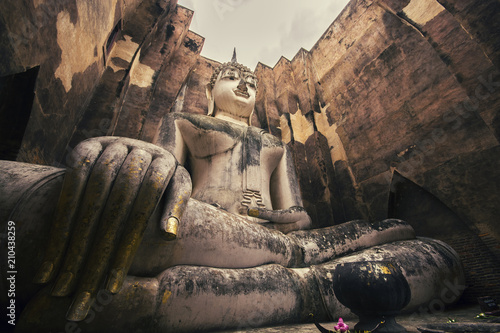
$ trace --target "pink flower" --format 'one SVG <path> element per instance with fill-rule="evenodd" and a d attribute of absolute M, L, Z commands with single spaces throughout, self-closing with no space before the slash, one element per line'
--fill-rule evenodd
<path fill-rule="evenodd" d="M 349 326 L 348 325 L 344 323 L 342 318 L 339 318 L 339 320 L 337 324 L 334 328 L 336 330 L 340 330 L 340 332 L 345 332 L 349 330 Z"/>

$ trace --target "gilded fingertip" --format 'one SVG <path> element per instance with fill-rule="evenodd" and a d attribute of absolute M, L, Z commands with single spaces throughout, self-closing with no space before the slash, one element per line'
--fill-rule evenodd
<path fill-rule="evenodd" d="M 164 232 L 164 237 L 168 240 L 175 240 L 177 237 L 179 223 L 179 219 L 174 216 L 170 216 L 167 220 Z"/>
<path fill-rule="evenodd" d="M 125 275 L 123 270 L 113 270 L 113 275 L 109 277 L 106 288 L 113 294 L 115 294 L 119 292 L 122 286 L 124 281 Z"/>
<path fill-rule="evenodd" d="M 247 214 L 252 217 L 259 217 L 259 210 L 255 208 L 249 208 Z"/>
<path fill-rule="evenodd" d="M 54 269 L 54 265 L 52 261 L 48 261 L 43 262 L 43 263 L 33 279 L 33 282 L 37 284 L 42 284 L 46 283 L 50 281 L 52 277 Z"/>
<path fill-rule="evenodd" d="M 63 297 L 68 295 L 73 291 L 74 283 L 74 277 L 73 273 L 69 272 L 63 272 L 58 278 L 54 287 L 53 288 L 52 292 L 52 296 Z"/>
<path fill-rule="evenodd" d="M 75 322 L 81 321 L 85 319 L 89 311 L 92 304 L 93 304 L 93 300 L 92 296 L 90 292 L 82 292 L 76 296 L 68 311 L 67 316 L 66 314 L 66 319 L 70 321 L 77 321 Z"/>

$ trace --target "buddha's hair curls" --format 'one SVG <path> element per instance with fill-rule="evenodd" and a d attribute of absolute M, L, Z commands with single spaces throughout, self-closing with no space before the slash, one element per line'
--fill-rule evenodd
<path fill-rule="evenodd" d="M 236 62 L 227 62 L 222 64 L 216 68 L 215 69 L 212 75 L 208 84 L 209 88 L 213 88 L 221 71 L 226 68 L 231 67 L 232 67 L 236 68 L 242 72 L 251 73 L 252 75 L 254 74 L 252 70 L 246 66 L 243 65 Z M 256 88 L 257 90 L 257 85 Z"/>

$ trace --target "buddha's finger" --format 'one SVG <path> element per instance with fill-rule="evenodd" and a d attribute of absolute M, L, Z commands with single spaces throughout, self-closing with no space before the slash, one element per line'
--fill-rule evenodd
<path fill-rule="evenodd" d="M 92 169 L 102 150 L 102 145 L 96 141 L 87 141 L 75 147 L 71 156 L 72 164 L 67 170 L 60 195 L 51 229 L 48 243 L 48 247 L 45 253 L 44 260 L 34 278 L 34 283 L 47 283 L 55 276 L 55 272 L 57 272 L 63 256 L 68 244 L 70 234 L 77 209 L 84 192 L 85 185 Z"/>
<path fill-rule="evenodd" d="M 256 217 L 262 219 L 277 223 L 291 223 L 298 222 L 306 220 L 310 220 L 308 215 L 304 208 L 299 206 L 295 206 L 287 209 L 281 210 L 271 210 L 263 208 L 253 207 L 248 209 L 248 215 L 252 217 Z"/>
<path fill-rule="evenodd" d="M 108 290 L 112 293 L 117 293 L 121 289 L 124 280 L 128 272 L 138 248 L 141 242 L 150 217 L 156 209 L 167 186 L 174 173 L 176 166 L 175 158 L 170 154 L 164 157 L 155 159 L 150 165 L 133 206 L 118 246 L 116 254 L 110 267 L 108 280 L 106 285 Z"/>
<path fill-rule="evenodd" d="M 52 291 L 52 296 L 65 296 L 74 291 L 76 281 L 90 247 L 99 219 L 104 207 L 114 181 L 128 153 L 127 147 L 119 143 L 113 143 L 107 147 L 98 160 L 92 171 L 88 181 L 78 215 L 76 218 L 76 224 L 72 233 L 71 240 L 65 257 L 64 262 Z"/>
<path fill-rule="evenodd" d="M 187 205 L 188 201 L 191 196 L 192 188 L 191 176 L 183 166 L 179 165 L 167 188 L 165 197 L 167 201 L 166 202 L 163 214 L 160 223 L 160 230 L 165 238 L 168 240 L 174 240 L 177 236 L 178 228 L 182 227 L 180 222 Z"/>
<path fill-rule="evenodd" d="M 74 300 L 67 314 L 67 319 L 73 321 L 80 321 L 84 319 L 93 303 L 98 290 L 102 283 L 112 255 L 118 245 L 118 240 L 124 225 L 139 191 L 140 186 L 152 159 L 152 155 L 141 149 L 134 149 L 127 157 L 120 170 L 113 185 L 111 192 L 107 201 L 98 226 L 94 242 L 91 249 L 80 280 Z"/>

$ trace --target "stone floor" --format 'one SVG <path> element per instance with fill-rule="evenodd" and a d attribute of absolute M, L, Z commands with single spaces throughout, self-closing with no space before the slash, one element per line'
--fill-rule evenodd
<path fill-rule="evenodd" d="M 402 315 L 397 318 L 397 322 L 405 327 L 408 332 L 418 332 L 417 327 L 427 324 L 436 323 L 447 323 L 449 318 L 461 323 L 481 323 L 487 321 L 483 319 L 477 319 L 476 316 L 481 313 L 480 306 L 463 306 L 439 312 L 423 314 Z M 241 333 L 245 332 L 258 333 L 275 333 L 290 332 L 313 333 L 318 333 L 319 331 L 314 324 L 302 324 L 298 325 L 293 325 L 279 326 L 260 328 L 252 328 L 241 330 L 237 330 L 223 331 L 226 333 Z M 356 318 L 343 320 L 352 328 L 357 322 Z M 332 330 L 336 323 L 320 323 L 327 329 Z"/>

